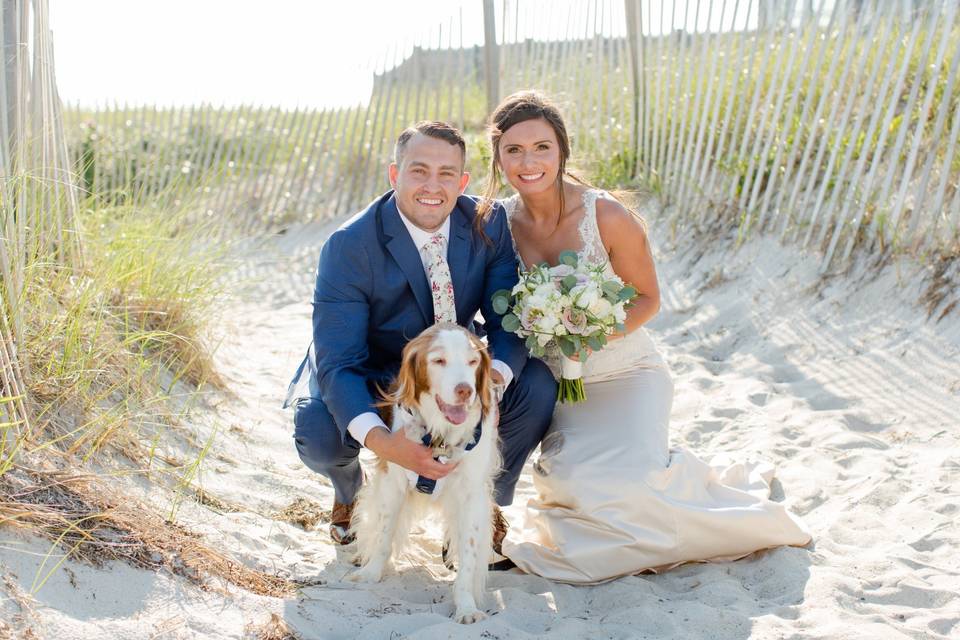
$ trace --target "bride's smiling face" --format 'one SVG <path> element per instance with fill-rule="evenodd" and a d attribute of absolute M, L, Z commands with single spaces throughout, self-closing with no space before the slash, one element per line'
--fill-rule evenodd
<path fill-rule="evenodd" d="M 556 134 L 552 126 L 543 117 L 516 123 L 502 134 L 499 143 L 499 160 L 501 169 L 506 179 L 520 195 L 532 195 L 550 189 L 555 189 L 558 175 L 561 165 L 561 153 Z"/>

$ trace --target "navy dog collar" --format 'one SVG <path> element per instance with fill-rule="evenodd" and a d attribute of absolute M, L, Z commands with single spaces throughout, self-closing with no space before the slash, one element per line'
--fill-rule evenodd
<path fill-rule="evenodd" d="M 420 493 L 428 494 L 432 494 L 435 489 L 437 481 L 433 479 L 427 478 L 421 475 L 417 477 L 416 488 Z M 473 441 L 467 444 L 464 451 L 469 452 L 479 443 L 482 433 L 482 428 L 483 416 L 475 427 L 473 437 Z M 432 436 L 428 433 L 423 436 L 421 441 L 426 446 L 430 447 L 432 444 Z M 438 461 L 438 456 L 433 459 Z"/>

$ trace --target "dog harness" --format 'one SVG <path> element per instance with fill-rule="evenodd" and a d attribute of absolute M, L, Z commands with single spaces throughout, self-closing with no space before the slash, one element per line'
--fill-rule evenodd
<path fill-rule="evenodd" d="M 429 494 L 433 494 L 438 480 L 428 478 L 421 475 L 417 479 L 415 487 L 420 493 Z M 469 452 L 479 443 L 482 433 L 482 429 L 483 415 L 475 428 L 473 435 L 473 441 L 468 443 L 464 449 L 465 452 Z M 428 432 L 421 440 L 424 445 L 429 447 L 432 446 L 432 437 Z M 439 461 L 439 456 L 437 456 L 433 459 Z"/>

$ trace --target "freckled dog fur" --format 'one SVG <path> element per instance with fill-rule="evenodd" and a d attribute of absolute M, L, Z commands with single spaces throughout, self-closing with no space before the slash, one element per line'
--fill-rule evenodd
<path fill-rule="evenodd" d="M 362 567 L 347 578 L 357 582 L 377 582 L 381 580 L 393 554 L 403 541 L 413 520 L 431 510 L 437 511 L 445 523 L 446 539 L 452 557 L 456 557 L 458 570 L 453 587 L 454 619 L 461 623 L 472 623 L 487 617 L 478 607 L 484 593 L 488 559 L 492 543 L 493 479 L 502 467 L 497 442 L 497 407 L 490 376 L 491 360 L 483 343 L 459 325 L 444 323 L 429 328 L 405 346 L 398 379 L 384 400 L 391 410 L 391 430 L 404 429 L 408 438 L 419 443 L 425 432 L 431 435 L 433 443 L 442 443 L 450 461 L 459 461 L 457 468 L 438 482 L 434 495 L 422 494 L 415 489 L 405 468 L 380 460 L 360 493 L 353 520 Z M 482 419 L 482 434 L 476 445 L 468 452 L 463 449 L 473 440 L 476 425 Z M 448 418 L 459 419 L 465 409 L 465 418 L 458 424 Z"/>

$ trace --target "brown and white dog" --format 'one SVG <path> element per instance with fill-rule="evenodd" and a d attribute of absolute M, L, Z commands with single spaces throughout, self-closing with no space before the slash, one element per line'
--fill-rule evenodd
<path fill-rule="evenodd" d="M 452 557 L 458 558 L 458 571 L 453 587 L 454 621 L 471 624 L 487 617 L 478 607 L 484 592 L 492 535 L 493 478 L 502 466 L 497 444 L 497 403 L 490 375 L 492 362 L 482 341 L 456 324 L 443 323 L 431 326 L 405 346 L 398 378 L 384 401 L 392 408 L 391 430 L 405 429 L 408 439 L 426 444 L 425 435 L 440 461 L 460 462 L 452 472 L 437 482 L 432 494 L 423 493 L 423 477 L 414 488 L 415 474 L 393 463 L 381 461 L 360 493 L 353 520 L 362 567 L 346 578 L 358 582 L 380 582 L 395 548 L 401 543 L 420 507 L 438 509 L 445 522 L 446 540 Z"/>

